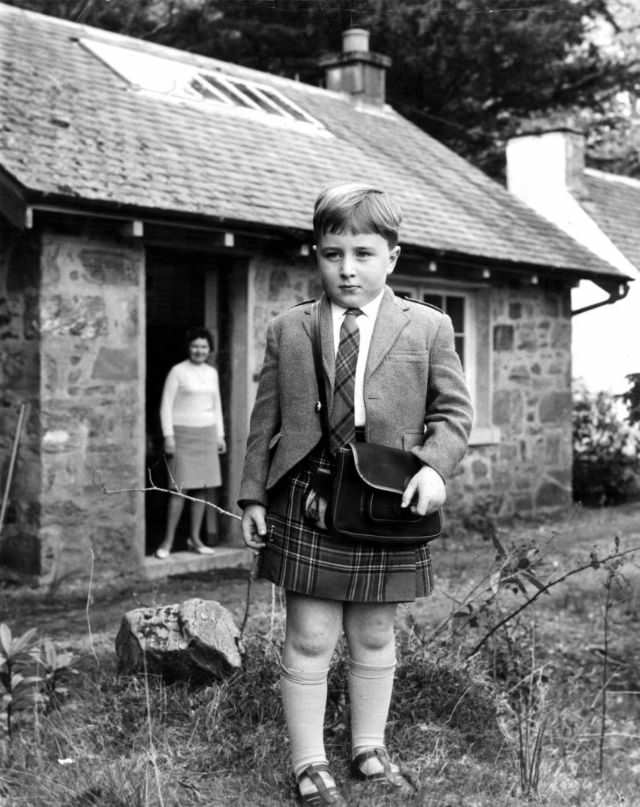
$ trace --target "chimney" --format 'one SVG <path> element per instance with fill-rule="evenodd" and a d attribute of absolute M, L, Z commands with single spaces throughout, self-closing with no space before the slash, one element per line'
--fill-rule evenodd
<path fill-rule="evenodd" d="M 585 156 L 585 138 L 582 132 L 569 128 L 557 128 L 550 130 L 519 135 L 508 140 L 506 151 L 507 169 L 507 185 L 509 190 L 526 202 L 532 194 L 549 193 L 554 189 L 568 191 L 578 199 L 584 199 L 587 194 L 584 182 Z"/>
<path fill-rule="evenodd" d="M 380 105 L 385 104 L 385 84 L 386 72 L 391 64 L 391 59 L 384 55 L 369 51 L 369 33 L 366 29 L 352 28 L 342 32 L 342 52 L 338 54 L 330 54 L 319 59 L 319 65 L 325 69 L 325 84 L 327 89 L 347 93 L 355 99 L 361 99 L 367 102 Z"/>

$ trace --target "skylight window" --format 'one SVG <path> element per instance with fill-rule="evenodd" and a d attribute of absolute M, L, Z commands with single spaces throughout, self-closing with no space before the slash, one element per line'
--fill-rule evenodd
<path fill-rule="evenodd" d="M 317 129 L 323 129 L 322 125 L 296 104 L 273 87 L 246 79 L 241 79 L 222 72 L 205 71 L 195 66 L 153 55 L 142 51 L 84 39 L 81 43 L 97 57 L 135 88 L 184 100 L 210 102 L 224 108 L 265 115 L 275 120 L 297 123 L 310 124 Z"/>

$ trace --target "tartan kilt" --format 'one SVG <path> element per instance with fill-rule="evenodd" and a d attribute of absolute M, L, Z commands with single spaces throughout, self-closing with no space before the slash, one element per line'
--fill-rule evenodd
<path fill-rule="evenodd" d="M 316 469 L 320 467 L 331 467 L 331 461 L 325 452 L 310 455 L 270 492 L 268 509 L 266 546 L 261 551 L 258 568 L 258 576 L 265 578 L 289 591 L 319 598 L 349 602 L 407 602 L 430 595 L 433 586 L 430 554 L 427 544 L 389 549 L 375 544 L 354 542 L 318 527 L 303 516 L 303 505 Z"/>

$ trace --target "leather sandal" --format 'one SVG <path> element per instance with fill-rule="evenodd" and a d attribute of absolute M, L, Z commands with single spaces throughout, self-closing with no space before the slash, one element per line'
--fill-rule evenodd
<path fill-rule="evenodd" d="M 352 760 L 351 767 L 351 773 L 353 777 L 359 780 L 369 782 L 378 782 L 390 785 L 395 788 L 407 790 L 416 788 L 414 784 L 405 773 L 392 763 L 386 749 L 381 747 L 366 750 L 360 753 Z M 366 762 L 371 759 L 377 759 L 384 770 L 369 774 L 364 772 L 363 767 Z"/>
<path fill-rule="evenodd" d="M 307 807 L 347 807 L 347 803 L 342 796 L 336 786 L 327 786 L 320 772 L 328 773 L 333 778 L 327 765 L 322 763 L 308 765 L 297 777 L 298 789 L 298 803 Z M 300 793 L 299 784 L 304 777 L 309 778 L 317 790 L 304 795 Z"/>

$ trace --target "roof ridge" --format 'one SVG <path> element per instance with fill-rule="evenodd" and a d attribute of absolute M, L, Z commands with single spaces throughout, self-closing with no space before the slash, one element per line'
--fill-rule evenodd
<path fill-rule="evenodd" d="M 606 181 L 617 182 L 635 187 L 640 189 L 640 180 L 633 177 L 626 176 L 591 168 L 585 168 L 585 173 L 594 177 L 605 179 Z"/>

